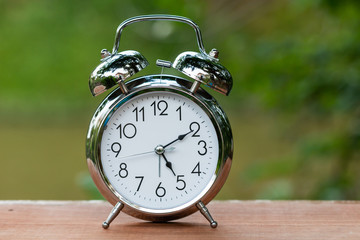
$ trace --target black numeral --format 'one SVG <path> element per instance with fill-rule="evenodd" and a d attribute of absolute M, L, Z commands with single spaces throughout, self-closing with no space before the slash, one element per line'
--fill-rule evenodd
<path fill-rule="evenodd" d="M 176 112 L 179 112 L 179 120 L 182 121 L 182 117 L 181 106 L 178 106 L 180 107 L 176 109 Z"/>
<path fill-rule="evenodd" d="M 203 146 L 202 147 L 203 151 L 201 153 L 198 149 L 198 154 L 202 155 L 202 156 L 206 154 L 207 152 L 207 148 L 206 147 L 207 145 L 205 141 L 204 140 L 200 140 L 198 143 L 198 145 L 202 144 Z"/>
<path fill-rule="evenodd" d="M 145 121 L 145 116 L 144 107 L 140 108 L 140 109 L 139 111 L 137 107 L 131 112 L 135 112 L 136 123 L 137 122 L 139 121 L 139 115 L 141 115 L 142 119 L 142 121 Z"/>
<path fill-rule="evenodd" d="M 200 135 L 196 134 L 199 132 L 200 128 L 200 124 L 197 122 L 192 122 L 189 127 L 189 128 L 191 131 L 195 131 L 192 136 L 193 137 L 200 137 Z"/>
<path fill-rule="evenodd" d="M 131 123 L 127 123 L 127 125 L 126 123 L 122 129 L 122 124 L 121 124 L 116 128 L 119 129 L 120 139 L 124 136 L 131 139 L 131 138 L 135 137 L 135 136 L 137 132 L 136 126 L 135 125 Z"/>
<path fill-rule="evenodd" d="M 119 176 L 122 178 L 126 178 L 128 175 L 127 164 L 125 163 L 121 163 L 120 165 Z"/>
<path fill-rule="evenodd" d="M 199 177 L 201 173 L 200 166 L 200 162 L 198 162 L 195 167 L 192 171 L 191 173 L 193 174 L 197 174 Z"/>
<path fill-rule="evenodd" d="M 115 153 L 116 153 L 115 157 L 117 157 L 119 154 L 121 150 L 121 148 L 122 148 L 120 143 L 116 142 L 114 142 L 111 146 L 111 150 Z"/>
<path fill-rule="evenodd" d="M 137 176 L 134 178 L 139 179 L 140 179 L 140 181 L 136 191 L 139 191 L 140 188 L 144 178 L 144 176 Z"/>
<path fill-rule="evenodd" d="M 164 100 L 159 100 L 161 101 L 157 102 L 157 104 L 155 100 L 150 106 L 152 106 L 154 111 L 154 116 L 158 115 L 157 114 L 157 111 L 160 111 L 159 116 L 165 116 L 169 114 L 167 113 L 166 112 L 166 111 L 168 107 L 168 103 Z"/>
<path fill-rule="evenodd" d="M 156 116 L 156 101 L 155 101 L 149 106 L 153 106 L 154 110 L 154 116 Z"/>
<path fill-rule="evenodd" d="M 178 175 L 177 178 L 177 183 L 180 182 L 181 182 L 182 186 L 180 187 L 177 186 L 176 189 L 180 190 L 184 190 L 186 186 L 186 182 L 183 180 L 179 178 L 181 178 L 185 176 L 183 175 Z"/>
<path fill-rule="evenodd" d="M 166 192 L 165 188 L 161 186 L 162 182 L 161 181 L 155 191 L 156 195 L 159 197 L 164 197 L 166 193 Z"/>

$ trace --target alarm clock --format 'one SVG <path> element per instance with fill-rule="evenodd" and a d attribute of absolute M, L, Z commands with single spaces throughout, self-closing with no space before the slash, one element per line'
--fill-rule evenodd
<path fill-rule="evenodd" d="M 101 62 L 90 75 L 89 84 L 92 95 L 97 96 L 113 87 L 117 86 L 101 103 L 92 117 L 86 139 L 86 154 L 89 171 L 95 184 L 103 196 L 114 206 L 106 220 L 101 225 L 106 229 L 121 211 L 134 217 L 155 222 L 160 222 L 178 219 L 199 211 L 203 214 L 213 228 L 217 227 L 217 223 L 213 218 L 206 206 L 221 189 L 230 171 L 233 151 L 233 142 L 230 124 L 225 113 L 216 101 L 201 85 L 206 86 L 227 96 L 232 88 L 232 78 L 228 70 L 219 63 L 218 52 L 215 48 L 207 53 L 204 48 L 200 29 L 193 21 L 185 17 L 169 15 L 146 15 L 131 18 L 121 23 L 117 29 L 114 46 L 111 53 L 105 49 L 101 51 Z M 127 25 L 142 21 L 175 21 L 188 24 L 195 30 L 199 52 L 187 51 L 180 54 L 173 61 L 157 60 L 156 65 L 162 68 L 173 68 L 179 71 L 179 76 L 160 74 L 142 76 L 129 80 L 134 75 L 150 64 L 141 53 L 133 50 L 119 51 L 119 44 L 122 31 Z"/>

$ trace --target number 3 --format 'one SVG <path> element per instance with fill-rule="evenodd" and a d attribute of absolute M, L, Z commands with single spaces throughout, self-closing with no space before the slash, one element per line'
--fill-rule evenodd
<path fill-rule="evenodd" d="M 205 151 L 202 152 L 198 151 L 199 154 L 203 156 L 204 155 L 207 153 L 207 148 L 206 147 L 207 145 L 205 141 L 204 140 L 200 140 L 198 143 L 198 145 L 203 144 L 202 149 Z"/>

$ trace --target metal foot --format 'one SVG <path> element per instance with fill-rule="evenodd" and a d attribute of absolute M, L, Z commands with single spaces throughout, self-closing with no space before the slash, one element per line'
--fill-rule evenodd
<path fill-rule="evenodd" d="M 217 223 L 212 217 L 209 211 L 206 206 L 205 206 L 203 202 L 199 201 L 196 205 L 197 207 L 200 211 L 203 216 L 210 222 L 210 226 L 213 228 L 216 228 L 218 224 Z"/>
<path fill-rule="evenodd" d="M 107 229 L 112 221 L 115 219 L 120 212 L 124 206 L 124 204 L 120 202 L 118 202 L 111 211 L 109 215 L 105 221 L 103 222 L 102 227 L 105 229 Z"/>

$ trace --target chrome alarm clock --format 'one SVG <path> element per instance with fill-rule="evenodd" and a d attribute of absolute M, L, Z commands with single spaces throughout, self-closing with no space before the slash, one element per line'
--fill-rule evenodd
<path fill-rule="evenodd" d="M 121 23 L 117 29 L 114 46 L 111 53 L 105 49 L 101 51 L 102 61 L 91 74 L 89 84 L 92 94 L 96 96 L 115 86 L 118 86 L 103 101 L 97 109 L 90 123 L 86 141 L 86 154 L 88 167 L 92 178 L 101 193 L 114 207 L 102 226 L 106 229 L 121 211 L 137 218 L 157 222 L 168 221 L 184 217 L 199 210 L 210 223 L 211 227 L 216 227 L 217 223 L 213 218 L 206 206 L 221 189 L 229 173 L 232 161 L 233 143 L 231 128 L 225 113 L 213 97 L 202 88 L 202 84 L 223 94 L 228 95 L 232 87 L 232 78 L 228 70 L 219 63 L 217 49 L 212 49 L 209 54 L 205 52 L 199 27 L 188 18 L 170 15 L 145 15 L 131 18 Z M 189 25 L 195 30 L 199 52 L 186 51 L 177 56 L 174 61 L 157 60 L 156 64 L 161 67 L 177 69 L 184 77 L 160 74 L 148 75 L 129 80 L 128 79 L 143 69 L 149 64 L 143 55 L 136 51 L 130 50 L 118 52 L 121 33 L 124 28 L 133 23 L 143 21 L 165 21 L 183 22 Z"/>

